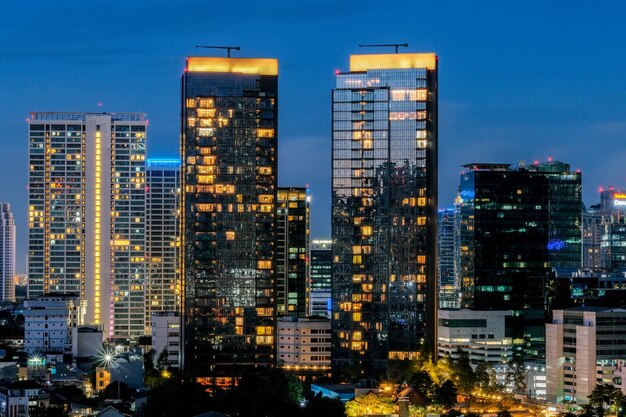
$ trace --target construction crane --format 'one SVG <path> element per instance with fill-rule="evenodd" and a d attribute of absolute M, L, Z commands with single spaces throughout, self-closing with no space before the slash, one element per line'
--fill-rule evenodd
<path fill-rule="evenodd" d="M 196 45 L 196 48 L 218 49 L 222 49 L 227 50 L 227 57 L 230 58 L 231 56 L 231 50 L 235 50 L 239 51 L 241 48 L 238 46 L 212 46 L 200 45 Z"/>
<path fill-rule="evenodd" d="M 360 44 L 357 46 L 362 47 L 394 47 L 395 49 L 395 53 L 397 54 L 399 50 L 399 47 L 403 47 L 407 48 L 409 46 L 408 43 L 394 43 L 390 44 Z"/>

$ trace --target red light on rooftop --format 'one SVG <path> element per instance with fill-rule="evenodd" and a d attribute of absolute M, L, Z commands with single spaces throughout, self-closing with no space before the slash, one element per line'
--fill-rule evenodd
<path fill-rule="evenodd" d="M 599 187 L 598 191 L 600 192 L 600 193 L 604 191 L 604 188 L 603 187 Z"/>
<path fill-rule="evenodd" d="M 576 173 L 581 173 L 581 169 L 579 167 L 577 170 L 576 168 Z"/>
<path fill-rule="evenodd" d="M 609 190 L 612 191 L 614 191 L 614 186 L 610 185 L 612 186 L 609 186 Z"/>
<path fill-rule="evenodd" d="M 342 74 L 341 73 L 341 71 L 339 70 L 335 70 L 335 74 L 338 75 Z"/>
<path fill-rule="evenodd" d="M 553 160 L 554 159 L 550 156 L 548 156 L 547 160 L 549 161 L 547 162 L 552 162 Z"/>
<path fill-rule="evenodd" d="M 99 102 L 97 103 L 98 107 L 102 107 L 103 103 L 101 102 Z"/>
<path fill-rule="evenodd" d="M 539 163 L 538 159 L 537 161 L 536 159 L 534 162 L 534 165 L 538 165 Z"/>

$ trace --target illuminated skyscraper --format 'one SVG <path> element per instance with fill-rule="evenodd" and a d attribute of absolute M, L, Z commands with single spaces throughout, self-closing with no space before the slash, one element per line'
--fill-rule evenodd
<path fill-rule="evenodd" d="M 437 58 L 435 54 L 411 54 L 352 55 L 350 61 L 350 72 L 338 74 L 333 96 L 333 175 L 332 194 L 333 284 L 332 328 L 333 332 L 333 369 L 358 366 L 365 374 L 386 369 L 390 359 L 413 359 L 425 348 L 434 352 L 436 340 L 437 200 Z"/>
<path fill-rule="evenodd" d="M 440 308 L 460 308 L 457 265 L 458 263 L 456 239 L 457 210 L 454 208 L 440 209 L 438 213 L 438 282 L 439 288 L 438 295 Z"/>
<path fill-rule="evenodd" d="M 146 282 L 145 286 L 146 296 L 146 312 L 145 317 L 147 330 L 151 325 L 151 315 L 159 311 L 177 312 L 179 307 L 179 296 L 180 292 L 178 276 L 179 271 L 180 249 L 179 207 L 180 199 L 180 159 L 147 159 L 146 164 Z"/>
<path fill-rule="evenodd" d="M 308 313 L 307 308 L 308 294 L 309 230 L 309 218 L 310 214 L 309 199 L 306 188 L 289 188 L 279 187 L 277 197 L 277 254 L 276 258 L 277 280 L 276 298 L 277 302 L 277 312 L 279 316 L 287 315 L 295 317 L 306 317 Z"/>
<path fill-rule="evenodd" d="M 181 134 L 182 172 L 182 238 L 183 294 L 182 307 L 184 334 L 183 365 L 185 370 L 203 378 L 213 375 L 233 376 L 248 367 L 271 366 L 275 363 L 276 294 L 276 264 L 277 126 L 278 62 L 274 59 L 189 57 L 182 79 L 182 130 Z M 202 382 L 214 383 L 210 378 Z"/>
<path fill-rule="evenodd" d="M 15 225 L 13 216 L 9 203 L 0 202 L 0 301 L 15 301 L 15 284 L 14 280 L 15 274 Z"/>
<path fill-rule="evenodd" d="M 86 309 L 86 323 L 103 323 L 107 336 L 136 337 L 144 334 L 145 172 L 146 134 L 147 121 L 143 113 L 32 113 L 29 122 L 29 231 L 28 289 L 30 298 L 52 292 L 78 294 Z"/>

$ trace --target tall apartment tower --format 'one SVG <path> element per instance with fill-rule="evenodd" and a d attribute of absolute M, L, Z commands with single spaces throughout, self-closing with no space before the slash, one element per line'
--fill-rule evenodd
<path fill-rule="evenodd" d="M 521 162 L 517 167 L 506 164 L 467 164 L 461 178 L 460 191 L 461 201 L 460 218 L 461 276 L 461 307 L 476 310 L 513 310 L 514 320 L 510 322 L 514 340 L 524 340 L 525 354 L 530 358 L 541 359 L 544 354 L 545 321 L 550 319 L 552 302 L 557 294 L 553 269 L 577 270 L 581 261 L 581 184 L 582 174 L 570 171 L 569 165 L 561 162 L 552 161 L 527 166 Z"/>
<path fill-rule="evenodd" d="M 13 214 L 9 203 L 4 202 L 0 202 L 0 301 L 15 301 L 15 236 L 16 232 Z"/>
<path fill-rule="evenodd" d="M 330 317 L 332 284 L 332 240 L 312 240 L 310 248 L 310 266 L 309 289 L 309 316 L 317 316 Z"/>
<path fill-rule="evenodd" d="M 602 215 L 599 205 L 593 205 L 588 208 L 584 208 L 582 214 L 582 268 L 589 269 L 597 269 L 601 268 L 601 258 L 602 222 Z"/>
<path fill-rule="evenodd" d="M 459 308 L 459 296 L 457 274 L 456 239 L 456 212 L 454 208 L 448 208 L 446 209 L 440 209 L 438 213 L 438 286 L 439 308 Z"/>
<path fill-rule="evenodd" d="M 182 168 L 182 268 L 183 286 L 182 313 L 184 338 L 183 367 L 199 377 L 233 376 L 247 367 L 272 366 L 275 362 L 276 294 L 276 241 L 278 64 L 276 59 L 189 57 L 182 79 L 182 125 L 181 140 Z M 210 384 L 215 380 L 207 379 L 201 381 Z"/>
<path fill-rule="evenodd" d="M 148 158 L 146 162 L 146 284 L 145 291 L 146 295 L 145 324 L 148 335 L 150 331 L 152 314 L 159 312 L 177 312 L 179 308 L 180 288 L 179 280 L 180 242 L 180 214 L 179 210 L 180 196 L 180 168 L 181 164 L 179 159 L 158 159 Z"/>
<path fill-rule="evenodd" d="M 309 225 L 310 209 L 310 200 L 305 187 L 279 187 L 277 195 L 277 248 L 276 252 L 277 286 L 276 292 L 277 310 L 277 316 L 283 316 L 304 317 L 308 316 L 307 304 L 309 299 L 309 288 L 308 284 L 309 270 L 309 245 L 310 229 Z"/>
<path fill-rule="evenodd" d="M 434 53 L 351 55 L 349 72 L 338 74 L 332 97 L 333 111 L 332 196 L 333 283 L 332 329 L 333 343 L 333 368 L 359 367 L 364 374 L 374 374 L 388 368 L 388 360 L 413 359 L 425 348 L 434 353 L 436 340 L 437 279 L 437 58 Z"/>
<path fill-rule="evenodd" d="M 32 113 L 29 122 L 29 222 L 28 296 L 33 297 L 53 292 L 78 294 L 81 303 L 85 303 L 86 323 L 102 323 L 108 337 L 136 337 L 144 334 L 145 179 L 146 130 L 147 121 L 144 113 L 55 113 Z"/>

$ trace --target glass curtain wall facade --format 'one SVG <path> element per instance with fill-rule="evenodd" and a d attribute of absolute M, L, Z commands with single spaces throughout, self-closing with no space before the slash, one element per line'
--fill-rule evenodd
<path fill-rule="evenodd" d="M 456 212 L 454 208 L 440 209 L 438 215 L 438 262 L 439 308 L 459 308 L 458 295 L 457 276 L 456 272 L 457 268 L 457 261 L 455 241 L 456 237 Z"/>
<path fill-rule="evenodd" d="M 147 120 L 144 113 L 32 113 L 29 122 L 29 225 L 28 296 L 33 297 L 52 292 L 79 294 L 82 303 L 86 303 L 86 322 L 103 324 L 108 337 L 134 338 L 144 334 L 145 224 L 145 164 Z"/>
<path fill-rule="evenodd" d="M 309 221 L 310 213 L 309 200 L 306 188 L 289 188 L 279 187 L 277 195 L 277 254 L 276 258 L 277 280 L 276 298 L 277 302 L 277 316 L 283 316 L 304 317 L 308 316 L 307 305 L 309 297 L 308 289 L 309 251 Z"/>
<path fill-rule="evenodd" d="M 9 203 L 4 202 L 0 202 L 0 301 L 15 301 L 15 234 L 16 232 L 13 214 Z"/>
<path fill-rule="evenodd" d="M 184 340 L 183 359 L 184 369 L 200 378 L 203 383 L 216 384 L 215 376 L 232 377 L 244 371 L 246 367 L 270 366 L 275 362 L 276 208 L 277 180 L 277 85 L 278 63 L 273 59 L 190 57 L 182 80 L 182 129 L 181 140 L 182 168 L 182 264 L 183 290 L 182 309 Z"/>
<path fill-rule="evenodd" d="M 513 168 L 507 164 L 465 164 L 466 171 L 461 177 L 460 193 L 461 199 L 460 241 L 461 253 L 461 307 L 476 310 L 513 310 L 514 314 L 508 326 L 515 343 L 525 348 L 525 354 L 533 359 L 544 357 L 545 323 L 549 319 L 557 288 L 552 268 L 576 268 L 580 265 L 581 247 L 581 173 L 569 172 L 569 165 L 556 162 L 545 164 Z"/>
<path fill-rule="evenodd" d="M 310 316 L 317 316 L 330 317 L 331 304 L 332 270 L 332 240 L 314 240 L 311 242 L 310 253 L 309 312 Z"/>
<path fill-rule="evenodd" d="M 436 339 L 437 199 L 437 57 L 433 54 L 382 54 L 378 55 L 352 55 L 349 72 L 337 74 L 337 85 L 332 94 L 333 112 L 333 163 L 332 206 L 333 273 L 332 293 L 333 369 L 358 367 L 364 375 L 387 369 L 389 360 L 414 358 L 425 348 L 433 351 Z"/>
<path fill-rule="evenodd" d="M 180 200 L 180 160 L 176 159 L 150 159 L 146 160 L 146 307 L 145 318 L 146 334 L 150 334 L 152 314 L 160 311 L 177 312 L 179 307 L 180 285 L 178 281 L 180 248 L 179 206 Z"/>

